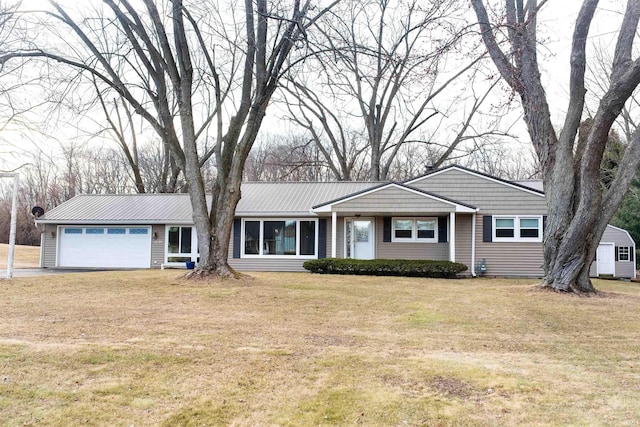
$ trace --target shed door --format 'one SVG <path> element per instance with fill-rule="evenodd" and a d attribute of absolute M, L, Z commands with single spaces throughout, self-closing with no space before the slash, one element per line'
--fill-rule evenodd
<path fill-rule="evenodd" d="M 597 258 L 597 275 L 615 275 L 615 254 L 614 243 L 600 243 L 597 249 L 596 260 Z"/>
<path fill-rule="evenodd" d="M 149 268 L 151 261 L 151 232 L 150 227 L 61 227 L 59 231 L 58 262 L 58 267 L 103 268 Z"/>

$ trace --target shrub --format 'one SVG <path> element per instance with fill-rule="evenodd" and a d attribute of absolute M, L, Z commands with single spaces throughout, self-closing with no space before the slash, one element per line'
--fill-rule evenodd
<path fill-rule="evenodd" d="M 325 274 L 375 275 L 378 276 L 397 276 L 420 277 L 443 278 L 454 278 L 458 273 L 468 270 L 467 266 L 463 264 L 447 261 L 425 260 L 383 259 L 363 260 L 339 258 L 326 258 L 322 259 L 305 261 L 302 267 L 314 273 Z"/>

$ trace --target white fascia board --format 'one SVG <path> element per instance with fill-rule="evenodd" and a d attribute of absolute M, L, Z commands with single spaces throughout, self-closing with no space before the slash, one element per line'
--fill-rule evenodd
<path fill-rule="evenodd" d="M 512 183 L 481 174 L 462 168 L 456 166 L 452 166 L 429 174 L 406 182 L 407 185 L 410 185 L 416 182 L 418 182 L 443 173 L 451 170 L 455 170 L 480 178 L 515 189 L 544 198 L 545 194 L 539 192 L 532 189 L 525 188 L 524 186 L 520 186 Z"/>

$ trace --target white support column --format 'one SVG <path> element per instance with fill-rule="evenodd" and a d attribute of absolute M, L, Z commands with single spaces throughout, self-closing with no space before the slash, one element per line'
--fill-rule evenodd
<path fill-rule="evenodd" d="M 19 177 L 18 173 L 0 173 L 0 177 L 13 177 L 14 181 L 13 186 L 12 202 L 10 223 L 9 246 L 7 267 L 6 274 L 6 279 L 11 279 L 13 276 L 13 269 L 15 249 L 16 230 L 17 212 L 17 196 L 19 184 Z"/>
<path fill-rule="evenodd" d="M 471 235 L 471 263 L 470 268 L 472 277 L 476 277 L 475 266 L 475 260 L 476 238 L 476 224 L 477 214 L 473 212 L 472 216 Z"/>
<path fill-rule="evenodd" d="M 332 214 L 332 236 L 331 253 L 331 257 L 336 259 L 337 255 L 337 212 L 333 211 Z"/>
<path fill-rule="evenodd" d="M 451 262 L 455 262 L 455 222 L 456 216 L 455 212 L 451 212 L 449 218 L 449 259 Z"/>

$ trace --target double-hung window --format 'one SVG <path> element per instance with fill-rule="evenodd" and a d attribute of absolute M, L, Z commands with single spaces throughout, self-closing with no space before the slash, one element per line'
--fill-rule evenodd
<path fill-rule="evenodd" d="M 291 219 L 247 219 L 243 220 L 242 246 L 243 250 L 242 256 L 293 257 L 312 258 L 317 257 L 317 220 Z"/>
<path fill-rule="evenodd" d="M 542 242 L 542 216 L 519 216 L 493 216 L 493 226 L 494 233 L 493 238 L 495 242 L 520 241 Z"/>
<path fill-rule="evenodd" d="M 438 241 L 437 228 L 437 218 L 392 218 L 392 242 L 421 242 L 434 243 Z"/>
<path fill-rule="evenodd" d="M 618 259 L 616 260 L 621 261 L 632 261 L 630 247 L 626 246 L 621 246 L 623 247 L 617 247 Z"/>

